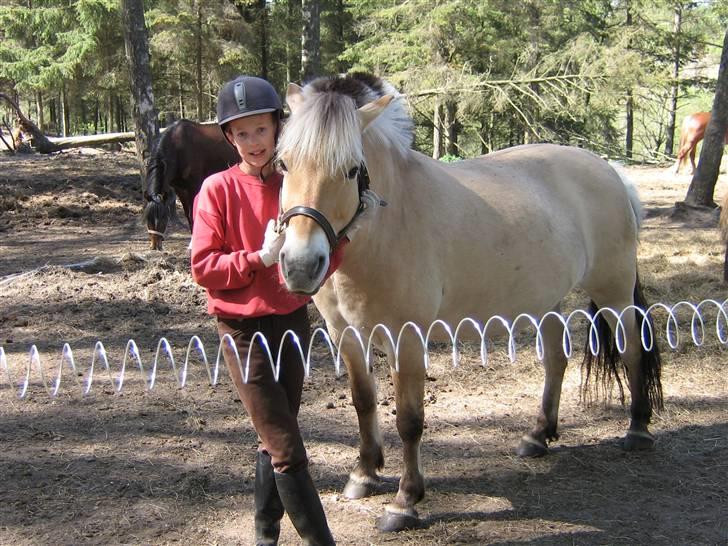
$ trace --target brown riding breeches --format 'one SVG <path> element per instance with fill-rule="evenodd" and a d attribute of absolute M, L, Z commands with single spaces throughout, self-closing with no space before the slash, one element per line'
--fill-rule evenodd
<path fill-rule="evenodd" d="M 279 377 L 277 383 L 268 357 L 258 338 L 251 346 L 252 337 L 257 331 L 265 335 L 275 364 L 281 339 L 287 330 L 293 330 L 298 336 L 305 356 L 308 346 L 310 331 L 306 305 L 288 315 L 272 315 L 238 320 L 218 317 L 217 326 L 221 341 L 225 334 L 229 334 L 235 342 L 241 363 L 239 367 L 233 351 L 227 343 L 223 344 L 223 354 L 234 385 L 259 437 L 260 448 L 270 454 L 275 471 L 282 473 L 297 470 L 307 465 L 307 457 L 297 420 L 301 400 L 303 380 L 305 375 L 304 366 L 297 348 L 288 336 L 282 350 Z M 245 369 L 248 352 L 250 352 L 250 361 L 247 384 L 240 372 Z"/>

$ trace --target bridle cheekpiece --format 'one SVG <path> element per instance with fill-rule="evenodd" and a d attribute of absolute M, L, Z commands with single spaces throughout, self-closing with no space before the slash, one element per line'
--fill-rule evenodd
<path fill-rule="evenodd" d="M 357 179 L 359 202 L 358 206 L 351 220 L 337 233 L 328 220 L 321 212 L 311 207 L 303 206 L 295 206 L 283 212 L 282 207 L 282 203 L 279 197 L 279 212 L 278 225 L 280 229 L 288 224 L 291 218 L 298 216 L 305 216 L 315 221 L 323 231 L 328 241 L 330 248 L 330 252 L 333 252 L 345 235 L 347 231 L 354 222 L 365 210 L 365 206 L 361 199 L 364 192 L 369 189 L 370 182 L 368 172 L 363 162 L 358 168 Z"/>

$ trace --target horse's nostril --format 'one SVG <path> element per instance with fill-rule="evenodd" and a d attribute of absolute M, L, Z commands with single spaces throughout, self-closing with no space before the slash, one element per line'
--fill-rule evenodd
<path fill-rule="evenodd" d="M 315 273 L 314 278 L 318 278 L 322 275 L 324 267 L 326 267 L 326 262 L 325 255 L 324 257 L 323 255 L 319 257 Z"/>
<path fill-rule="evenodd" d="M 279 255 L 279 262 L 283 276 L 286 277 L 288 272 L 288 268 L 286 262 L 286 257 L 285 252 L 281 251 Z"/>

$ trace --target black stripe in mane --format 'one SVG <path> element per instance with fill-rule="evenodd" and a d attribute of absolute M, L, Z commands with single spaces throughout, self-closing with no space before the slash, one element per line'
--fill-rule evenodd
<path fill-rule="evenodd" d="M 381 79 L 371 74 L 360 72 L 355 72 L 342 77 L 321 78 L 314 81 L 310 84 L 311 88 L 314 92 L 320 92 L 325 93 L 329 92 L 342 94 L 353 98 L 357 106 L 360 107 L 367 103 L 384 95 L 383 83 Z"/>

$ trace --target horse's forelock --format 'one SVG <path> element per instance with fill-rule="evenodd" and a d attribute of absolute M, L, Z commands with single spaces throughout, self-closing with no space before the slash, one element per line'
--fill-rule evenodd
<path fill-rule="evenodd" d="M 360 133 L 360 123 L 355 101 L 350 97 L 330 92 L 314 93 L 304 101 L 302 108 L 293 115 L 286 124 L 279 140 L 278 149 L 279 156 L 285 156 L 291 166 L 314 162 L 320 169 L 331 174 L 350 169 L 353 164 L 362 163 L 363 155 Z"/>
<path fill-rule="evenodd" d="M 303 106 L 289 120 L 279 142 L 279 155 L 285 156 L 292 165 L 304 162 L 313 162 L 330 173 L 350 169 L 353 163 L 362 163 L 363 155 L 358 108 L 384 95 L 392 95 L 396 98 L 387 108 L 366 130 L 366 138 L 371 142 L 396 151 L 404 158 L 411 145 L 413 129 L 412 121 L 406 110 L 401 96 L 391 84 L 373 75 L 364 73 L 355 73 L 345 76 L 317 79 L 305 86 Z"/>

